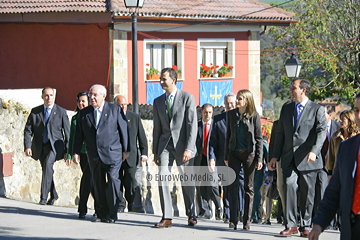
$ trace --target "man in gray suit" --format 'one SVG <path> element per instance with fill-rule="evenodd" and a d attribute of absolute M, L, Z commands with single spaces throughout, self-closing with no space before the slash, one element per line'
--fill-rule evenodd
<path fill-rule="evenodd" d="M 276 167 L 276 163 L 281 157 L 281 166 L 283 170 L 285 197 L 285 217 L 286 229 L 280 232 L 281 235 L 290 235 L 298 233 L 297 225 L 298 207 L 297 191 L 299 186 L 299 196 L 300 224 L 300 232 L 302 237 L 307 237 L 309 233 L 313 208 L 314 204 L 316 177 L 319 170 L 323 168 L 323 163 L 321 155 L 321 151 L 326 135 L 326 121 L 324 107 L 309 100 L 308 96 L 310 89 L 310 82 L 305 79 L 299 79 L 292 82 L 290 92 L 293 102 L 285 105 L 282 108 L 277 128 L 273 157 L 270 162 L 269 166 L 269 170 L 274 170 Z"/>
<path fill-rule="evenodd" d="M 47 87 L 42 90 L 42 97 L 44 104 L 32 109 L 25 126 L 24 133 L 24 147 L 26 156 L 29 156 L 36 160 L 40 160 L 42 171 L 41 192 L 39 205 L 53 205 L 54 201 L 58 199 L 58 195 L 56 191 L 53 179 L 53 165 L 56 160 L 66 159 L 68 138 L 69 138 L 70 125 L 66 110 L 62 108 L 54 103 L 55 97 L 54 89 Z M 50 191 L 50 197 L 48 201 L 47 200 Z"/>
<path fill-rule="evenodd" d="M 153 145 L 154 161 L 159 167 L 159 176 L 169 176 L 171 173 L 171 168 L 175 159 L 180 174 L 184 173 L 186 167 L 193 166 L 196 149 L 195 145 L 197 132 L 197 115 L 194 97 L 188 93 L 176 88 L 177 74 L 175 70 L 171 68 L 164 68 L 161 72 L 160 82 L 161 86 L 165 93 L 154 100 L 153 109 L 154 126 L 153 131 Z M 159 182 L 159 191 L 162 210 L 163 214 L 161 221 L 154 226 L 158 228 L 172 227 L 172 203 L 168 181 Z M 195 186 L 190 180 L 185 186 L 182 182 L 182 189 L 186 211 L 188 218 L 188 225 L 193 226 L 197 224 L 194 203 Z"/>

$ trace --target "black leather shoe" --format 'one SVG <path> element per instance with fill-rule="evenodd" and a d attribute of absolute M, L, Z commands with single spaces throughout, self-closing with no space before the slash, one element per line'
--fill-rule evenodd
<path fill-rule="evenodd" d="M 46 205 L 46 200 L 40 200 L 39 203 L 41 205 Z"/>
<path fill-rule="evenodd" d="M 189 217 L 188 220 L 188 226 L 193 226 L 197 225 L 197 219 L 194 217 Z"/>
<path fill-rule="evenodd" d="M 116 220 L 109 218 L 109 220 L 108 218 L 106 222 L 109 223 L 115 223 L 116 221 Z"/>
<path fill-rule="evenodd" d="M 54 203 L 57 199 L 58 201 L 58 198 L 50 198 L 47 202 L 46 204 L 49 205 L 54 205 Z"/>
<path fill-rule="evenodd" d="M 219 208 L 215 210 L 215 219 L 217 220 L 221 220 L 222 218 L 221 217 L 222 213 L 222 209 L 220 208 Z"/>
<path fill-rule="evenodd" d="M 101 222 L 104 220 L 100 218 L 95 217 L 97 218 L 95 218 L 90 222 Z"/>
<path fill-rule="evenodd" d="M 81 219 L 85 219 L 86 213 L 81 213 L 80 211 L 78 218 Z"/>

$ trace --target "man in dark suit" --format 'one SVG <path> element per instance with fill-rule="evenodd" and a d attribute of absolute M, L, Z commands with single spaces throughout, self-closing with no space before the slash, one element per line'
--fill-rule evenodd
<path fill-rule="evenodd" d="M 53 166 L 55 161 L 61 159 L 66 159 L 67 147 L 68 138 L 69 138 L 70 125 L 66 110 L 62 108 L 54 103 L 55 97 L 54 89 L 47 87 L 42 90 L 42 97 L 44 104 L 32 109 L 25 126 L 24 133 L 24 147 L 26 156 L 29 156 L 36 160 L 40 160 L 42 171 L 42 176 L 40 200 L 39 204 L 44 205 L 46 204 L 53 205 L 54 201 L 58 199 L 58 195 L 56 191 L 53 179 Z M 50 198 L 47 202 L 49 191 L 50 193 Z"/>
<path fill-rule="evenodd" d="M 225 112 L 222 113 L 215 116 L 213 120 L 213 125 L 211 130 L 209 148 L 209 164 L 211 165 L 225 167 L 224 158 L 225 151 L 224 150 L 225 146 L 226 130 L 226 112 L 235 108 L 236 106 L 236 95 L 233 93 L 229 93 L 224 96 L 224 100 Z M 223 214 L 224 222 L 228 223 L 230 218 L 230 214 L 228 194 L 228 186 L 222 186 Z M 239 179 L 239 184 L 240 188 L 239 193 L 240 204 L 239 209 L 241 213 L 243 211 L 244 201 L 244 173 L 241 169 Z M 221 188 L 219 185 L 219 191 Z M 243 216 L 240 214 L 240 218 Z"/>
<path fill-rule="evenodd" d="M 79 157 L 83 143 L 85 140 L 89 164 L 93 180 L 95 195 L 95 210 L 97 214 L 97 218 L 92 222 L 107 222 L 111 223 L 117 221 L 117 214 L 121 180 L 119 178 L 119 173 L 122 162 L 122 159 L 127 159 L 130 152 L 128 127 L 126 118 L 121 107 L 115 104 L 109 103 L 105 101 L 106 93 L 106 88 L 101 85 L 93 85 L 90 89 L 89 94 L 91 105 L 81 110 L 77 121 L 75 136 L 73 146 L 73 160 L 79 163 Z"/>
<path fill-rule="evenodd" d="M 281 235 L 290 235 L 298 233 L 297 223 L 298 209 L 299 204 L 300 216 L 300 232 L 302 237 L 307 237 L 309 233 L 311 223 L 311 219 L 314 203 L 316 178 L 319 170 L 323 168 L 323 163 L 321 155 L 321 151 L 326 135 L 326 121 L 324 107 L 309 100 L 308 96 L 310 89 L 310 82 L 305 79 L 297 79 L 292 82 L 290 92 L 293 102 L 285 105 L 282 108 L 277 128 L 273 157 L 270 162 L 269 166 L 269 170 L 274 170 L 276 167 L 276 163 L 281 157 L 281 165 L 283 170 L 283 174 L 285 193 L 285 217 L 286 229 L 280 232 Z M 297 198 L 298 187 L 299 189 L 299 202 Z"/>
<path fill-rule="evenodd" d="M 197 155 L 195 159 L 194 167 L 195 166 L 199 167 L 200 173 L 205 173 L 213 176 L 213 180 L 218 178 L 216 169 L 214 163 L 210 168 L 208 157 L 208 146 L 210 138 L 210 135 L 213 123 L 212 117 L 214 108 L 211 104 L 204 104 L 201 109 L 201 113 L 202 119 L 198 123 L 198 131 L 196 143 Z M 199 207 L 198 216 L 199 218 L 203 218 L 210 219 L 212 216 L 211 204 L 210 200 L 214 201 L 215 207 L 215 219 L 220 221 L 221 217 L 221 207 L 219 190 L 218 185 L 217 181 L 213 183 L 207 182 L 199 182 L 196 186 L 196 195 L 197 203 Z"/>
<path fill-rule="evenodd" d="M 315 217 L 313 219 L 313 227 L 311 232 L 309 235 L 309 240 L 318 240 L 321 233 L 331 222 L 338 210 L 340 211 L 341 231 L 341 240 L 355 240 L 359 239 L 360 233 L 360 156 L 359 152 L 360 140 L 360 135 L 357 135 L 342 142 L 340 145 L 337 156 L 337 160 L 333 175 L 325 191 L 323 199 L 319 204 L 319 207 Z M 360 127 L 360 94 L 357 94 L 354 106 L 354 109 L 357 126 Z"/>
<path fill-rule="evenodd" d="M 124 212 L 126 204 L 125 200 L 123 196 L 123 191 L 125 188 L 125 197 L 127 201 L 128 205 L 128 212 L 139 212 L 144 213 L 143 205 L 141 199 L 141 193 L 139 183 L 141 179 L 136 179 L 136 174 L 138 169 L 142 170 L 139 160 L 142 162 L 146 162 L 148 153 L 148 145 L 147 140 L 143 126 L 141 120 L 140 115 L 130 111 L 128 111 L 128 103 L 126 97 L 119 95 L 114 98 L 114 102 L 122 108 L 126 117 L 128 122 L 130 141 L 130 153 L 128 158 L 124 159 L 120 171 L 120 176 L 121 184 L 120 195 L 119 212 Z"/>
<path fill-rule="evenodd" d="M 325 108 L 326 126 L 326 137 L 321 150 L 321 154 L 323 162 L 323 168 L 318 172 L 317 177 L 315 188 L 315 196 L 314 205 L 313 216 L 315 215 L 318 207 L 318 205 L 322 198 L 326 188 L 328 184 L 328 175 L 330 175 L 327 170 L 325 166 L 325 160 L 327 156 L 328 152 L 328 148 L 331 136 L 334 133 L 340 128 L 340 126 L 339 122 L 337 122 L 331 119 L 331 116 L 334 111 L 332 107 L 330 106 L 326 106 Z"/>
<path fill-rule="evenodd" d="M 191 168 L 186 168 L 194 165 L 194 158 L 196 151 L 197 115 L 195 101 L 194 97 L 188 93 L 176 88 L 177 74 L 175 70 L 171 68 L 164 68 L 161 72 L 160 82 L 161 86 L 165 93 L 154 100 L 153 111 L 154 124 L 153 133 L 153 145 L 154 161 L 159 167 L 159 176 L 163 177 L 171 175 L 171 168 L 175 159 L 180 174 L 184 174 L 185 170 L 191 175 Z M 159 183 L 159 190 L 161 207 L 163 214 L 161 221 L 154 226 L 158 228 L 172 227 L 172 201 L 168 181 L 164 180 Z M 193 181 L 188 181 L 185 185 L 182 181 L 182 189 L 186 211 L 188 218 L 188 225 L 193 226 L 197 224 L 194 205 L 195 185 Z"/>

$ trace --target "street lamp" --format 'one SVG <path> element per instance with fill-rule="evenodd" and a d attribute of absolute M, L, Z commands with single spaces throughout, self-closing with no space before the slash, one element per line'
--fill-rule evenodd
<path fill-rule="evenodd" d="M 133 112 L 138 113 L 139 113 L 138 94 L 138 62 L 137 41 L 137 18 L 138 14 L 136 11 L 137 8 L 142 8 L 144 3 L 144 0 L 124 0 L 125 7 L 128 8 L 135 8 L 135 10 L 132 14 L 132 67 L 132 96 L 133 108 Z"/>
<path fill-rule="evenodd" d="M 287 75 L 289 77 L 298 77 L 302 66 L 301 62 L 296 58 L 294 53 L 292 53 L 291 57 L 285 62 L 285 66 Z"/>

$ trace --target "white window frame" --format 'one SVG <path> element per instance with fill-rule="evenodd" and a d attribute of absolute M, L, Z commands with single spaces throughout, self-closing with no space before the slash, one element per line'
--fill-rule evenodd
<path fill-rule="evenodd" d="M 231 72 L 232 74 L 230 78 L 234 78 L 235 74 L 235 51 L 236 53 L 235 44 L 235 38 L 211 38 L 213 39 L 207 38 L 199 38 L 198 41 L 198 69 L 200 69 L 200 65 L 202 62 L 202 55 L 200 49 L 205 47 L 203 46 L 206 45 L 205 48 L 217 48 L 215 47 L 223 48 L 225 42 L 227 44 L 228 54 L 228 60 L 227 64 L 230 66 L 234 66 L 234 67 Z M 200 79 L 200 71 L 198 71 L 198 79 Z M 207 78 L 207 80 L 211 79 L 215 79 L 213 78 Z M 219 68 L 221 67 L 220 65 Z M 217 79 L 219 78 L 214 78 Z"/>
<path fill-rule="evenodd" d="M 164 39 L 160 40 L 152 39 L 144 39 L 144 50 L 143 54 L 144 64 L 144 80 L 145 82 L 149 82 L 160 81 L 158 80 L 147 80 L 146 77 L 146 70 L 147 66 L 145 65 L 149 62 L 145 62 L 147 61 L 146 53 L 147 47 L 146 49 L 147 44 L 176 44 L 177 48 L 177 66 L 181 71 L 181 78 L 177 80 L 183 81 L 184 79 L 185 72 L 184 57 L 184 39 Z M 157 70 L 161 71 L 161 68 Z M 168 67 L 173 67 L 171 66 L 165 66 Z"/>

